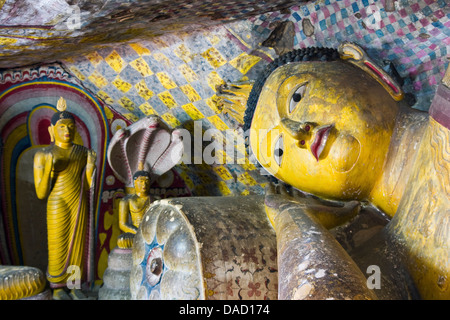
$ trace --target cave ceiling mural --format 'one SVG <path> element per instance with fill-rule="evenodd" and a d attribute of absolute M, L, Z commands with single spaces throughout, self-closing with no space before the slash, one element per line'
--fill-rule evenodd
<path fill-rule="evenodd" d="M 2 48 L 2 54 L 0 58 L 0 67 L 7 68 L 61 59 L 77 52 L 85 52 L 94 46 L 154 37 L 174 32 L 191 32 L 199 28 L 222 24 L 227 22 L 240 20 L 268 12 L 287 9 L 300 1 L 288 0 L 272 0 L 268 1 L 246 0 L 233 1 L 187 0 L 162 1 L 158 0 L 133 0 L 125 1 L 103 0 L 90 1 L 82 0 L 16 0 L 1 0 L 0 5 L 0 44 Z"/>

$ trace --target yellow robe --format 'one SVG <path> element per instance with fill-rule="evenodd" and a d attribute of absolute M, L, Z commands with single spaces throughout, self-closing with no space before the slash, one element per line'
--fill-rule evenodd
<path fill-rule="evenodd" d="M 87 242 L 88 236 L 87 232 L 89 219 L 89 213 L 88 198 L 86 192 L 86 183 L 84 170 L 86 165 L 88 148 L 78 145 L 74 145 L 69 157 L 67 166 L 62 170 L 54 173 L 54 181 L 52 189 L 47 202 L 47 215 L 48 245 L 49 259 L 47 273 L 47 278 L 52 288 L 62 287 L 66 285 L 72 273 L 67 273 L 67 268 L 72 265 L 78 266 L 80 271 L 80 276 L 83 274 L 84 264 L 88 247 Z"/>

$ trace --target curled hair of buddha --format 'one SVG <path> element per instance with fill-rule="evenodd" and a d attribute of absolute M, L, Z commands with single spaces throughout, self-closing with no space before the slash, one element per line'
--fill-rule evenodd
<path fill-rule="evenodd" d="M 139 178 L 140 177 L 146 177 L 150 179 L 151 177 L 150 178 L 150 173 L 147 171 L 143 170 L 139 170 L 138 172 L 137 170 L 133 176 L 133 181 Z"/>
<path fill-rule="evenodd" d="M 70 112 L 66 111 L 66 101 L 61 97 L 58 101 L 57 105 L 57 109 L 58 111 L 52 116 L 51 120 L 51 124 L 54 125 L 60 120 L 69 119 L 75 121 L 74 117 L 73 116 Z"/>
<path fill-rule="evenodd" d="M 243 130 L 245 131 L 250 128 L 252 120 L 254 114 L 258 99 L 265 82 L 272 72 L 279 67 L 289 63 L 311 61 L 333 61 L 339 59 L 339 54 L 337 50 L 332 48 L 327 48 L 312 47 L 308 48 L 294 50 L 280 56 L 267 65 L 263 72 L 261 74 L 256 80 L 249 95 L 245 112 Z"/>

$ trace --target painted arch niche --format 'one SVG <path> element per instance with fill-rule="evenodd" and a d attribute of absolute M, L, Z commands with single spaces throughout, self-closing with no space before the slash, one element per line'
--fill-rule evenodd
<path fill-rule="evenodd" d="M 100 194 L 105 168 L 106 143 L 109 139 L 107 122 L 102 106 L 96 98 L 75 84 L 66 81 L 41 77 L 36 79 L 22 82 L 0 84 L 0 134 L 2 146 L 2 152 L 0 160 L 2 169 L 0 178 L 1 188 L 0 228 L 3 234 L 0 238 L 0 264 L 16 264 L 34 266 L 46 272 L 47 260 L 46 206 L 46 200 L 39 200 L 35 193 L 33 177 L 33 161 L 34 155 L 39 148 L 50 143 L 50 137 L 48 131 L 51 117 L 56 110 L 57 100 L 63 96 L 67 104 L 67 110 L 75 116 L 77 131 L 75 142 L 95 150 L 97 154 L 96 202 L 93 209 L 98 217 L 98 211 L 100 204 Z"/>

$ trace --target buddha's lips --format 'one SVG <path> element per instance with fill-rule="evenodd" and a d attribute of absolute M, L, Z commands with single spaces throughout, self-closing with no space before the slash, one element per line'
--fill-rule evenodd
<path fill-rule="evenodd" d="M 321 154 L 325 146 L 330 132 L 333 126 L 332 125 L 328 125 L 319 129 L 316 133 L 314 141 L 311 146 L 310 148 L 313 155 L 316 159 L 318 161 Z"/>

